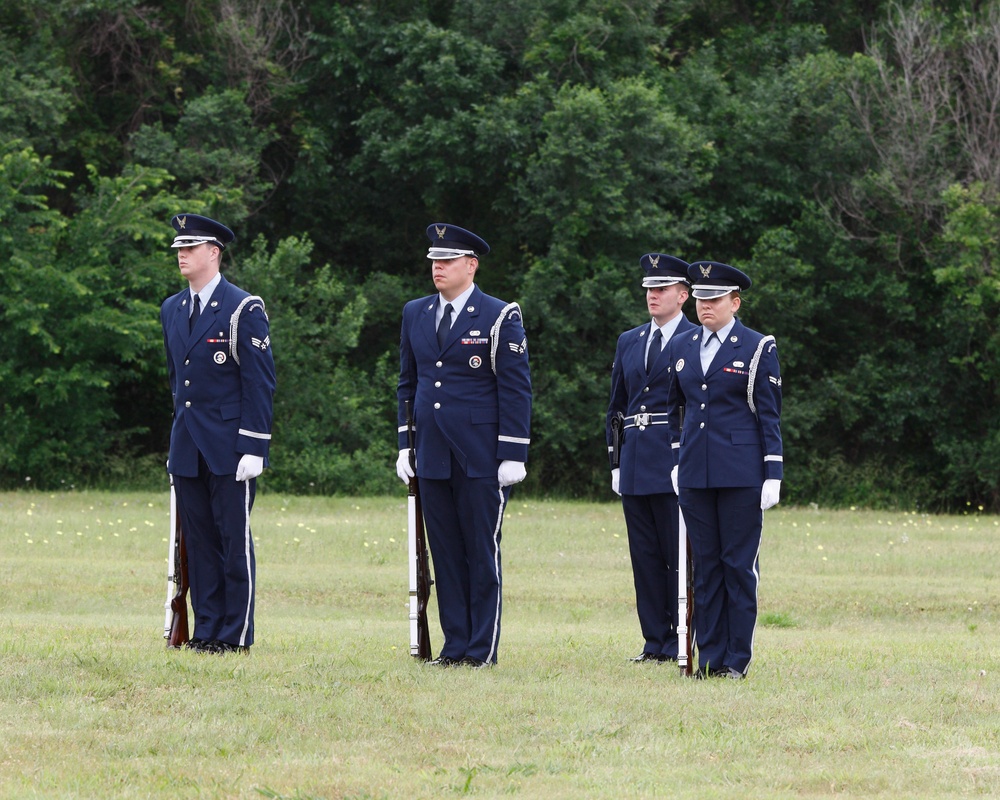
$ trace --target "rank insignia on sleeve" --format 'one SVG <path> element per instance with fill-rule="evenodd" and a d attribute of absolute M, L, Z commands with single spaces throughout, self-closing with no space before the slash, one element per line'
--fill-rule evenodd
<path fill-rule="evenodd" d="M 252 345 L 264 351 L 269 347 L 270 341 L 269 335 L 262 340 L 255 337 L 251 337 L 251 341 Z"/>
<path fill-rule="evenodd" d="M 523 354 L 526 349 L 526 338 L 519 343 L 509 342 L 508 346 L 512 353 Z"/>

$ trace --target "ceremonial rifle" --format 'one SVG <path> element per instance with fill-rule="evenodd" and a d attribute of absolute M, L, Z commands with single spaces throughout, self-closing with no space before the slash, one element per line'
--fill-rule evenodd
<path fill-rule="evenodd" d="M 616 469 L 620 467 L 620 452 L 624 437 L 624 415 L 620 412 L 616 412 L 611 421 L 611 434 L 612 438 L 611 451 L 611 468 Z"/>
<path fill-rule="evenodd" d="M 408 534 L 410 655 L 426 661 L 431 659 L 427 610 L 431 583 L 428 556 L 419 491 L 418 479 L 415 474 L 408 480 Z M 415 471 L 414 429 L 410 400 L 404 402 L 405 408 L 410 467 Z"/>
<path fill-rule="evenodd" d="M 692 675 L 692 665 L 693 615 L 692 573 L 686 526 L 683 513 L 678 506 L 678 637 L 678 667 L 682 675 Z"/>
<path fill-rule="evenodd" d="M 164 637 L 167 641 L 167 648 L 179 648 L 189 641 L 189 631 L 187 597 L 189 587 L 187 555 L 177 505 L 175 488 L 171 476 L 170 495 L 170 531 L 168 555 L 167 593 L 165 607 Z"/>
<path fill-rule="evenodd" d="M 693 633 L 693 572 L 685 520 L 678 501 L 678 625 L 677 629 L 678 641 L 678 665 L 681 675 L 690 676 L 693 670 L 692 642 L 694 637 Z M 678 412 L 679 428 L 683 426 L 683 406 Z"/>

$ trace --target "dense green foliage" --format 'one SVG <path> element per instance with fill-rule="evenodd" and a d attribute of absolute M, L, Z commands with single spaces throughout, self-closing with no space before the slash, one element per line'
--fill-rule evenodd
<path fill-rule="evenodd" d="M 140 3 L 136 0 L 9 0 L 0 11 L 0 407 L 0 486 L 161 481 L 170 417 L 157 306 L 182 285 L 169 248 L 169 217 L 182 210 L 216 215 L 238 232 L 225 266 L 232 279 L 267 300 L 279 377 L 272 467 L 262 485 L 294 492 L 371 493 L 394 490 L 394 394 L 399 315 L 405 300 L 431 292 L 423 231 L 430 221 L 448 220 L 480 232 L 493 246 L 477 277 L 485 291 L 523 304 L 536 397 L 527 491 L 572 496 L 609 496 L 602 427 L 616 336 L 645 318 L 638 258 L 651 250 L 736 263 L 755 279 L 742 313 L 749 326 L 777 336 L 784 380 L 785 501 L 951 508 L 970 503 L 1000 510 L 1000 290 L 995 271 L 1000 249 L 1000 137 L 996 130 L 999 3 L 745 2 L 738 0 L 361 0 L 337 3 L 279 0 Z"/>

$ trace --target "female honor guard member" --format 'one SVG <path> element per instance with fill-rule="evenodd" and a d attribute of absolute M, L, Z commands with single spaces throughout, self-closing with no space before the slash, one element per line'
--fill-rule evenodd
<path fill-rule="evenodd" d="M 526 340 L 519 307 L 486 295 L 473 282 L 480 256 L 490 252 L 487 243 L 474 233 L 450 224 L 436 223 L 427 227 L 433 281 L 439 293 L 407 303 L 402 312 L 398 393 L 399 455 L 396 472 L 405 484 L 414 473 L 409 464 L 405 403 L 412 402 L 416 469 L 431 556 L 444 643 L 434 665 L 445 666 L 463 664 L 478 667 L 496 664 L 501 614 L 501 524 L 511 485 L 523 480 L 529 442 L 531 391 Z"/>
<path fill-rule="evenodd" d="M 698 677 L 745 677 L 751 660 L 757 612 L 758 560 L 764 510 L 778 502 L 783 469 L 780 426 L 781 380 L 774 338 L 746 328 L 735 316 L 741 306 L 741 293 L 752 285 L 748 275 L 723 263 L 704 261 L 691 264 L 688 271 L 701 327 L 673 339 L 668 346 L 672 373 L 667 399 L 671 437 L 679 443 L 676 483 L 692 549 L 695 627 L 699 661 Z"/>
<path fill-rule="evenodd" d="M 667 423 L 666 404 L 670 362 L 662 351 L 669 340 L 696 328 L 681 312 L 689 293 L 687 263 L 669 255 L 650 253 L 640 258 L 650 322 L 621 334 L 618 340 L 613 367 L 606 430 L 612 464 L 612 489 L 621 495 L 628 536 L 640 628 L 645 640 L 643 651 L 630 660 L 637 662 L 677 661 L 678 567 L 678 506 L 670 475 L 674 462 Z M 621 424 L 622 439 L 617 456 L 613 449 L 613 425 Z"/>
<path fill-rule="evenodd" d="M 248 649 L 254 640 L 255 559 L 249 519 L 255 496 L 255 480 L 268 462 L 275 374 L 264 302 L 228 282 L 219 271 L 222 250 L 236 238 L 225 225 L 195 214 L 180 214 L 170 221 L 177 232 L 172 247 L 177 249 L 179 270 L 190 286 L 163 302 L 161 316 L 174 409 L 168 468 L 173 477 L 188 560 L 191 603 L 195 621 L 189 648 L 206 652 L 223 653 Z"/>

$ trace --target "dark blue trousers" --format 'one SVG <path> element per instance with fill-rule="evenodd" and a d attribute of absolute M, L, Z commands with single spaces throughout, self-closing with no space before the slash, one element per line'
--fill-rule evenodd
<path fill-rule="evenodd" d="M 496 663 L 502 608 L 502 575 L 500 549 L 502 518 L 511 487 L 501 489 L 496 478 L 473 479 L 466 476 L 452 458 L 451 478 L 444 480 L 419 479 L 422 507 L 433 567 L 435 587 L 444 642 L 439 655 L 459 660 L 467 656 L 488 663 Z"/>
<path fill-rule="evenodd" d="M 626 523 L 636 596 L 636 605 L 641 631 L 645 641 L 643 652 L 676 658 L 678 654 L 677 627 L 678 597 L 678 507 L 676 494 L 654 494 L 650 495 L 623 495 L 621 499 Z"/>
<path fill-rule="evenodd" d="M 700 669 L 731 668 L 745 674 L 751 661 L 757 612 L 759 574 L 758 562 L 763 516 L 760 506 L 760 487 L 742 488 L 692 489 L 681 487 L 680 504 L 683 511 L 692 552 L 693 566 L 694 621 Z"/>
<path fill-rule="evenodd" d="M 232 645 L 251 646 L 254 638 L 255 557 L 250 525 L 250 514 L 255 496 L 256 481 L 237 482 L 234 475 L 217 476 L 210 472 L 203 458 L 199 458 L 199 474 L 197 478 L 173 477 L 187 554 L 191 602 L 195 622 L 192 637 L 206 641 L 218 640 Z"/>

